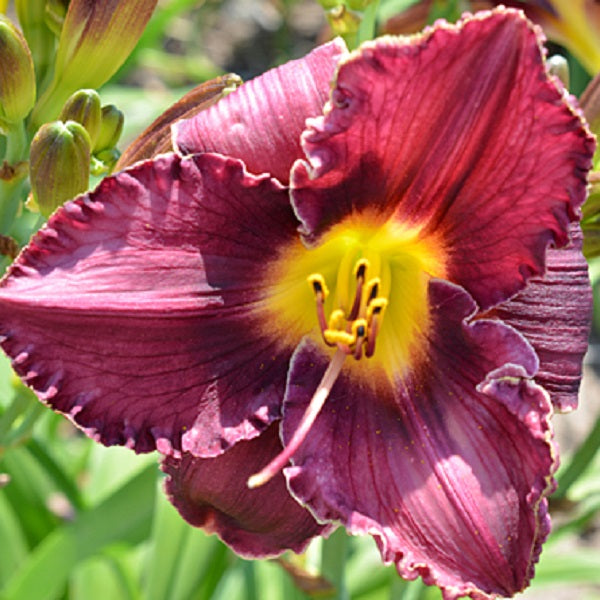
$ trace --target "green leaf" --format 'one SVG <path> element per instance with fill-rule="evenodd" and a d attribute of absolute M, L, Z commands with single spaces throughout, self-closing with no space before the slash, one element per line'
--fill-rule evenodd
<path fill-rule="evenodd" d="M 116 542 L 138 543 L 147 537 L 150 532 L 156 484 L 156 466 L 151 465 L 123 485 L 96 507 L 80 514 L 76 520 L 57 529 L 39 545 L 9 582 L 2 596 L 2 600 L 51 600 L 59 596 L 66 581 L 76 565 L 109 544 Z"/>
<path fill-rule="evenodd" d="M 109 598 L 113 600 L 132 600 L 132 596 L 123 580 L 121 570 L 114 560 L 101 555 L 90 558 L 77 567 L 70 579 L 71 583 L 69 591 L 70 600 L 105 600 Z"/>
<path fill-rule="evenodd" d="M 583 443 L 579 447 L 571 459 L 557 474 L 558 487 L 553 496 L 554 501 L 565 498 L 570 488 L 579 478 L 588 467 L 593 460 L 600 447 L 600 418 L 599 416 Z"/>
<path fill-rule="evenodd" d="M 594 548 L 561 550 L 557 547 L 552 547 L 543 553 L 539 564 L 536 569 L 536 574 L 533 587 L 538 587 L 556 583 L 569 584 L 600 584 L 600 550 Z"/>
<path fill-rule="evenodd" d="M 0 490 L 0 585 L 4 584 L 26 558 L 28 549 L 24 534 L 21 529 L 17 515 L 10 504 Z"/>
<path fill-rule="evenodd" d="M 50 511 L 47 501 L 51 494 L 55 491 L 50 480 L 47 475 L 25 447 L 16 447 L 6 451 L 0 463 L 0 472 L 4 471 L 10 475 L 10 482 L 0 491 L 10 503 L 15 513 L 19 515 L 21 526 L 30 546 L 34 546 L 60 524 L 60 519 Z"/>
<path fill-rule="evenodd" d="M 71 477 L 65 471 L 52 455 L 50 451 L 35 439 L 30 439 L 27 444 L 27 449 L 46 473 L 58 490 L 63 493 L 76 510 L 81 510 L 83 507 L 82 499 L 78 488 Z"/>

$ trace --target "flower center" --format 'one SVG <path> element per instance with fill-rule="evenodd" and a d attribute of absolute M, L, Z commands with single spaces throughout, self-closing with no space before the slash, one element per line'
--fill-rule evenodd
<path fill-rule="evenodd" d="M 289 249 L 271 266 L 267 323 L 276 327 L 278 339 L 287 344 L 297 344 L 304 335 L 311 335 L 317 324 L 320 337 L 330 357 L 328 365 L 292 437 L 282 451 L 263 469 L 248 479 L 248 486 L 253 488 L 264 484 L 288 464 L 308 434 L 343 367 L 350 375 L 370 379 L 382 372 L 391 378 L 401 376 L 402 372 L 415 361 L 420 348 L 419 343 L 429 326 L 429 310 L 427 298 L 427 283 L 430 277 L 445 276 L 443 245 L 437 240 L 423 240 L 418 229 L 406 229 L 394 222 L 372 224 L 363 216 L 360 220 L 343 223 L 332 229 L 318 248 L 310 249 L 298 244 Z M 350 355 L 355 361 L 344 361 Z"/>
<path fill-rule="evenodd" d="M 326 320 L 325 301 L 329 295 L 329 291 L 324 276 L 320 273 L 311 274 L 308 278 L 308 283 L 312 286 L 315 297 L 317 318 L 323 340 L 328 346 L 337 347 L 347 355 L 351 355 L 358 360 L 364 355 L 368 358 L 374 355 L 376 339 L 380 328 L 384 310 L 388 302 L 387 298 L 381 295 L 381 280 L 378 276 L 370 277 L 372 269 L 370 261 L 364 258 L 357 260 L 353 270 L 355 285 L 354 296 L 348 310 L 341 307 L 333 310 Z M 343 276 L 338 276 L 338 281 L 344 281 Z"/>

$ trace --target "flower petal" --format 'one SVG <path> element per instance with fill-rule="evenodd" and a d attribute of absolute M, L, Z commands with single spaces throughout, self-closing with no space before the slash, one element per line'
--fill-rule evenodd
<path fill-rule="evenodd" d="M 548 391 L 556 409 L 569 412 L 577 407 L 579 387 L 582 375 L 582 362 L 588 346 L 593 299 L 586 261 L 581 252 L 582 244 L 581 228 L 577 225 L 572 227 L 573 241 L 568 247 L 560 249 L 548 249 L 545 277 L 531 279 L 525 289 L 515 297 L 497 307 L 492 313 L 522 333 L 532 345 L 540 361 L 540 368 L 534 379 Z"/>
<path fill-rule="evenodd" d="M 286 487 L 284 476 L 280 473 L 265 485 L 255 490 L 248 490 L 246 486 L 247 478 L 259 469 L 281 450 L 277 424 L 273 424 L 257 438 L 238 444 L 217 458 L 201 459 L 185 454 L 179 459 L 168 457 L 163 464 L 163 469 L 169 476 L 166 482 L 166 493 L 186 521 L 211 533 L 215 533 L 237 553 L 245 557 L 260 558 L 279 554 L 288 549 L 301 553 L 312 537 L 326 532 L 327 528 L 318 524 L 309 512 L 298 504 L 290 495 Z"/>
<path fill-rule="evenodd" d="M 216 103 L 232 90 L 241 85 L 241 80 L 237 75 L 227 74 L 198 85 L 187 93 L 154 120 L 151 124 L 129 144 L 120 157 L 114 170 L 121 170 L 141 160 L 155 156 L 172 150 L 172 143 L 171 128 L 174 123 L 184 118 L 190 118 Z"/>
<path fill-rule="evenodd" d="M 191 119 L 181 121 L 174 126 L 174 144 L 183 153 L 217 152 L 243 160 L 250 172 L 257 173 L 267 172 L 286 184 L 289 180 L 289 172 L 294 161 L 303 155 L 300 145 L 300 135 L 304 129 L 306 119 L 320 114 L 327 99 L 337 62 L 347 51 L 344 43 L 340 38 L 316 49 L 305 57 L 285 64 L 269 71 L 245 84 L 212 107 Z"/>
<path fill-rule="evenodd" d="M 383 374 L 367 370 L 357 376 L 356 369 L 343 370 L 326 404 L 286 473 L 292 493 L 321 520 L 341 520 L 352 533 L 373 533 L 385 561 L 395 562 L 401 575 L 410 579 L 421 575 L 426 583 L 441 586 L 447 600 L 468 594 L 481 599 L 493 594 L 509 596 L 526 586 L 549 528 L 545 499 L 556 465 L 549 421 L 551 406 L 546 393 L 530 379 L 537 365 L 533 350 L 516 331 L 495 320 L 464 320 L 475 311 L 475 304 L 463 290 L 447 282 L 433 281 L 429 287 L 435 322 L 429 342 L 429 357 L 390 380 Z M 293 356 L 284 404 L 283 439 L 287 444 L 325 367 L 323 354 L 307 340 Z"/>
<path fill-rule="evenodd" d="M 406 227 L 420 227 L 422 236 L 437 235 L 445 246 L 448 278 L 466 289 L 484 309 L 505 300 L 524 286 L 529 276 L 543 274 L 545 252 L 549 242 L 561 246 L 568 242 L 568 224 L 577 218 L 586 194 L 586 172 L 590 168 L 594 142 L 569 98 L 547 74 L 540 49 L 540 32 L 518 12 L 502 8 L 466 18 L 456 26 L 441 22 L 418 37 L 382 39 L 366 45 L 340 65 L 331 103 L 325 117 L 312 120 L 303 140 L 309 162 L 297 162 L 292 173 L 293 202 L 308 243 L 313 243 L 332 225 L 357 212 L 375 213 L 382 222 L 392 217 Z"/>
<path fill-rule="evenodd" d="M 141 452 L 157 448 L 166 453 L 183 449 L 201 455 L 216 455 L 238 440 L 255 436 L 279 415 L 290 349 L 285 347 L 265 326 L 261 303 L 265 285 L 262 279 L 264 264 L 295 234 L 296 222 L 285 190 L 273 179 L 248 175 L 239 161 L 210 154 L 183 159 L 172 154 L 142 164 L 103 181 L 97 189 L 59 209 L 17 260 L 0 286 L 0 331 L 3 348 L 12 359 L 14 368 L 47 404 L 66 414 L 105 444 L 126 444 Z"/>

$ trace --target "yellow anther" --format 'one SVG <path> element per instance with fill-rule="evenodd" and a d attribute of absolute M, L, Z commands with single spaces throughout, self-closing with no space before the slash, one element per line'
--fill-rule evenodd
<path fill-rule="evenodd" d="M 359 318 L 352 322 L 351 330 L 354 337 L 354 342 L 359 338 L 367 336 L 367 319 Z"/>
<path fill-rule="evenodd" d="M 367 303 L 368 303 L 375 299 L 378 295 L 381 284 L 381 281 L 379 277 L 371 278 L 367 283 L 366 289 L 366 293 Z"/>
<path fill-rule="evenodd" d="M 378 297 L 380 298 L 376 298 L 370 302 L 367 308 L 367 321 L 370 322 L 374 314 L 381 315 L 385 309 L 388 303 L 387 299 L 382 297 Z"/>
<path fill-rule="evenodd" d="M 356 341 L 356 336 L 352 333 L 344 331 L 327 329 L 324 333 L 324 337 L 326 341 L 330 344 L 335 345 L 340 344 L 344 345 L 349 346 L 353 345 Z"/>
<path fill-rule="evenodd" d="M 370 264 L 369 260 L 365 258 L 360 258 L 356 263 L 354 270 L 354 274 L 357 278 L 360 276 L 364 278 L 365 274 L 370 268 Z"/>
<path fill-rule="evenodd" d="M 323 300 L 325 300 L 329 294 L 329 290 L 328 289 L 324 277 L 318 273 L 314 273 L 308 276 L 307 280 L 314 290 L 315 294 L 322 293 L 323 297 Z"/>
<path fill-rule="evenodd" d="M 331 314 L 329 319 L 328 328 L 330 330 L 340 330 L 344 328 L 346 320 L 344 312 L 340 309 L 335 309 Z"/>

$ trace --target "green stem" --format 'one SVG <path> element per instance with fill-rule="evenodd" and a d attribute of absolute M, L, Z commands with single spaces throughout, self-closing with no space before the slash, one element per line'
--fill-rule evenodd
<path fill-rule="evenodd" d="M 0 234 L 8 234 L 11 228 L 17 213 L 22 198 L 25 183 L 26 169 L 22 168 L 16 172 L 15 176 L 9 179 L 0 179 Z M 28 159 L 29 141 L 23 121 L 11 126 L 6 137 L 6 151 L 4 159 L 8 165 L 16 167 Z"/>
<path fill-rule="evenodd" d="M 557 477 L 558 485 L 558 490 L 552 495 L 553 500 L 560 500 L 565 498 L 572 484 L 576 482 L 580 476 L 587 468 L 593 460 L 600 446 L 600 417 L 598 417 L 592 429 L 585 440 L 577 450 L 569 463 L 564 469 L 560 471 Z"/>
<path fill-rule="evenodd" d="M 28 408 L 31 400 L 24 395 L 18 394 L 13 399 L 9 405 L 0 416 L 0 448 L 9 446 L 8 440 L 9 434 L 15 422 Z"/>
<path fill-rule="evenodd" d="M 372 39 L 376 36 L 377 20 L 377 13 L 379 5 L 379 0 L 374 0 L 365 8 L 358 32 L 358 46 L 364 42 Z"/>
<path fill-rule="evenodd" d="M 29 125 L 30 133 L 33 135 L 41 125 L 47 122 L 51 122 L 58 119 L 62 108 L 65 102 L 74 90 L 70 89 L 65 89 L 64 85 L 60 86 L 55 76 L 48 87 L 42 95 L 37 101 L 29 118 Z"/>
<path fill-rule="evenodd" d="M 328 539 L 323 540 L 322 544 L 321 563 L 321 574 L 336 587 L 336 600 L 349 600 L 349 596 L 345 581 L 345 567 L 348 556 L 349 544 L 349 538 L 343 527 L 339 527 Z"/>
<path fill-rule="evenodd" d="M 28 139 L 24 123 L 24 121 L 20 121 L 20 122 L 11 126 L 7 138 L 6 151 L 5 160 L 10 164 L 14 164 L 26 159 L 28 155 Z"/>

